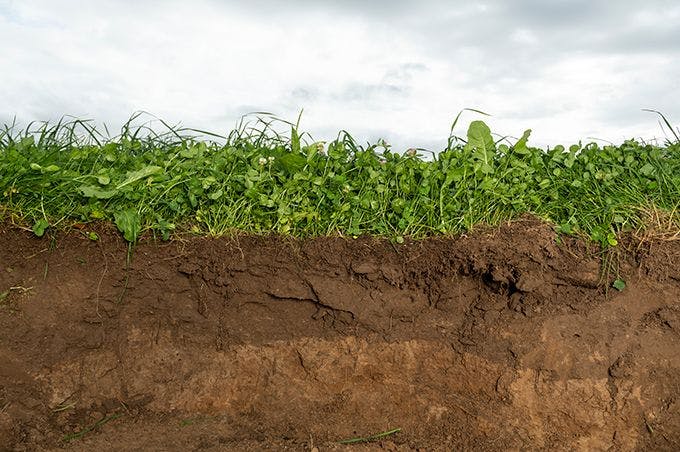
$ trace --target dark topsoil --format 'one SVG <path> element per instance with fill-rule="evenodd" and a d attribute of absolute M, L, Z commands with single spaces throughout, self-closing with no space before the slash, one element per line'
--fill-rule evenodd
<path fill-rule="evenodd" d="M 143 239 L 126 267 L 127 246 L 116 233 L 103 228 L 98 241 L 91 241 L 81 230 L 42 239 L 6 225 L 0 231 L 0 449 L 19 450 L 387 450 L 680 450 L 680 242 L 626 239 L 608 258 L 628 285 L 622 292 L 605 288 L 601 253 L 572 238 L 558 240 L 550 226 L 529 218 L 493 229 L 485 229 L 457 239 L 431 239 L 396 246 L 385 240 L 328 238 L 305 240 L 257 237 L 176 239 L 165 244 Z M 402 431 L 370 443 L 344 447 L 338 440 L 371 435 L 397 428 Z"/>

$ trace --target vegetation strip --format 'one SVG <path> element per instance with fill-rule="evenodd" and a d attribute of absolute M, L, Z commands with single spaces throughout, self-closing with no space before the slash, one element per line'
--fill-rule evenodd
<path fill-rule="evenodd" d="M 401 431 L 401 428 L 396 428 L 391 430 L 376 434 L 371 436 L 360 438 L 355 438 L 344 440 L 337 442 L 340 444 L 352 444 L 370 442 L 381 439 L 386 437 L 397 433 Z"/>
<path fill-rule="evenodd" d="M 607 246 L 614 246 L 619 231 L 644 228 L 652 220 L 675 235 L 680 231 L 680 141 L 668 141 L 661 146 L 629 139 L 620 145 L 577 144 L 543 149 L 528 146 L 529 129 L 517 140 L 496 139 L 483 121 L 472 121 L 464 138 L 453 134 L 459 115 L 453 125 L 446 149 L 434 154 L 418 148 L 396 154 L 384 140 L 361 146 L 344 130 L 330 143 L 314 141 L 295 124 L 260 116 L 250 122 L 243 121 L 225 137 L 200 138 L 206 132 L 170 127 L 162 134 L 147 126 L 132 127 L 137 115 L 124 125 L 118 137 L 105 135 L 83 120 L 29 126 L 23 131 L 7 125 L 0 132 L 0 216 L 31 229 L 39 237 L 49 229 L 76 225 L 94 240 L 96 236 L 86 232 L 89 221 L 111 221 L 131 244 L 147 231 L 166 239 L 175 231 L 220 235 L 236 231 L 251 233 L 280 233 L 303 237 L 337 234 L 355 236 L 363 234 L 380 235 L 402 241 L 404 236 L 417 237 L 461 233 L 480 223 L 494 224 L 530 213 L 553 222 L 560 233 L 578 233 Z"/>

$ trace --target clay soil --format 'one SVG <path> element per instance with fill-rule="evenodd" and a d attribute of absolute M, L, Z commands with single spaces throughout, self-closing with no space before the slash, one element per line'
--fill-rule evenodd
<path fill-rule="evenodd" d="M 558 238 L 549 225 L 527 218 L 498 228 L 479 230 L 467 236 L 392 244 L 387 240 L 330 238 L 303 240 L 276 237 L 178 238 L 166 243 L 144 238 L 128 259 L 128 247 L 115 231 L 100 227 L 98 242 L 77 230 L 42 238 L 6 225 L 0 231 L 0 449 L 15 450 L 366 450 L 680 450 L 680 241 L 627 238 L 605 258 L 595 247 L 572 238 Z M 365 444 L 341 445 L 339 441 L 397 429 L 401 431 Z M 621 292 L 608 287 L 617 270 L 628 286 Z"/>

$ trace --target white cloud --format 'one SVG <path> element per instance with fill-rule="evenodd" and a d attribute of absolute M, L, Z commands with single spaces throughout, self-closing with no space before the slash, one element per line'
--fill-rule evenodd
<path fill-rule="evenodd" d="M 414 2 L 285 2 L 257 1 L 252 4 L 211 1 L 100 1 L 94 2 L 28 0 L 0 3 L 0 40 L 6 43 L 0 75 L 0 121 L 15 115 L 22 121 L 56 119 L 66 114 L 92 118 L 118 127 L 135 110 L 145 110 L 169 121 L 223 133 L 233 127 L 243 112 L 265 109 L 292 121 L 304 107 L 302 127 L 321 139 L 333 138 L 339 129 L 347 129 L 361 142 L 382 135 L 402 150 L 410 146 L 443 147 L 453 118 L 464 107 L 479 108 L 495 115 L 487 121 L 499 132 L 519 135 L 526 128 L 534 129 L 534 144 L 568 143 L 591 135 L 618 142 L 627 137 L 661 135 L 655 119 L 639 108 L 657 108 L 678 122 L 680 107 L 670 95 L 678 91 L 678 41 L 668 42 L 671 36 L 680 36 L 680 27 L 667 21 L 653 33 L 647 33 L 663 11 L 662 2 L 617 6 L 601 21 L 585 17 L 583 11 L 607 12 L 607 2 L 543 7 L 540 2 L 487 2 L 481 7 L 434 1 Z M 627 24 L 640 35 L 626 34 Z M 464 116 L 461 125 L 474 118 L 471 114 Z"/>
<path fill-rule="evenodd" d="M 536 44 L 538 40 L 534 33 L 530 30 L 524 28 L 520 28 L 513 31 L 510 36 L 511 40 L 512 40 L 518 44 L 525 44 L 529 45 Z"/>

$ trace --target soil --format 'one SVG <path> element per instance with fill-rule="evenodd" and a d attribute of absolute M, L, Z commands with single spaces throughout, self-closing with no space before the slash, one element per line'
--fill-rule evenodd
<path fill-rule="evenodd" d="M 615 252 L 603 254 L 595 247 L 570 237 L 558 237 L 550 226 L 530 217 L 495 228 L 479 229 L 467 236 L 392 243 L 372 238 L 323 238 L 300 240 L 279 237 L 179 238 L 164 243 L 145 238 L 131 252 L 117 232 L 98 226 L 99 241 L 76 229 L 40 239 L 28 232 L 5 225 L 0 231 L 0 449 L 21 450 L 357 450 L 680 450 L 680 242 L 623 237 Z M 402 430 L 370 442 L 342 446 L 341 440 L 374 435 L 398 428 Z M 616 275 L 627 282 L 622 292 L 610 287 Z"/>

